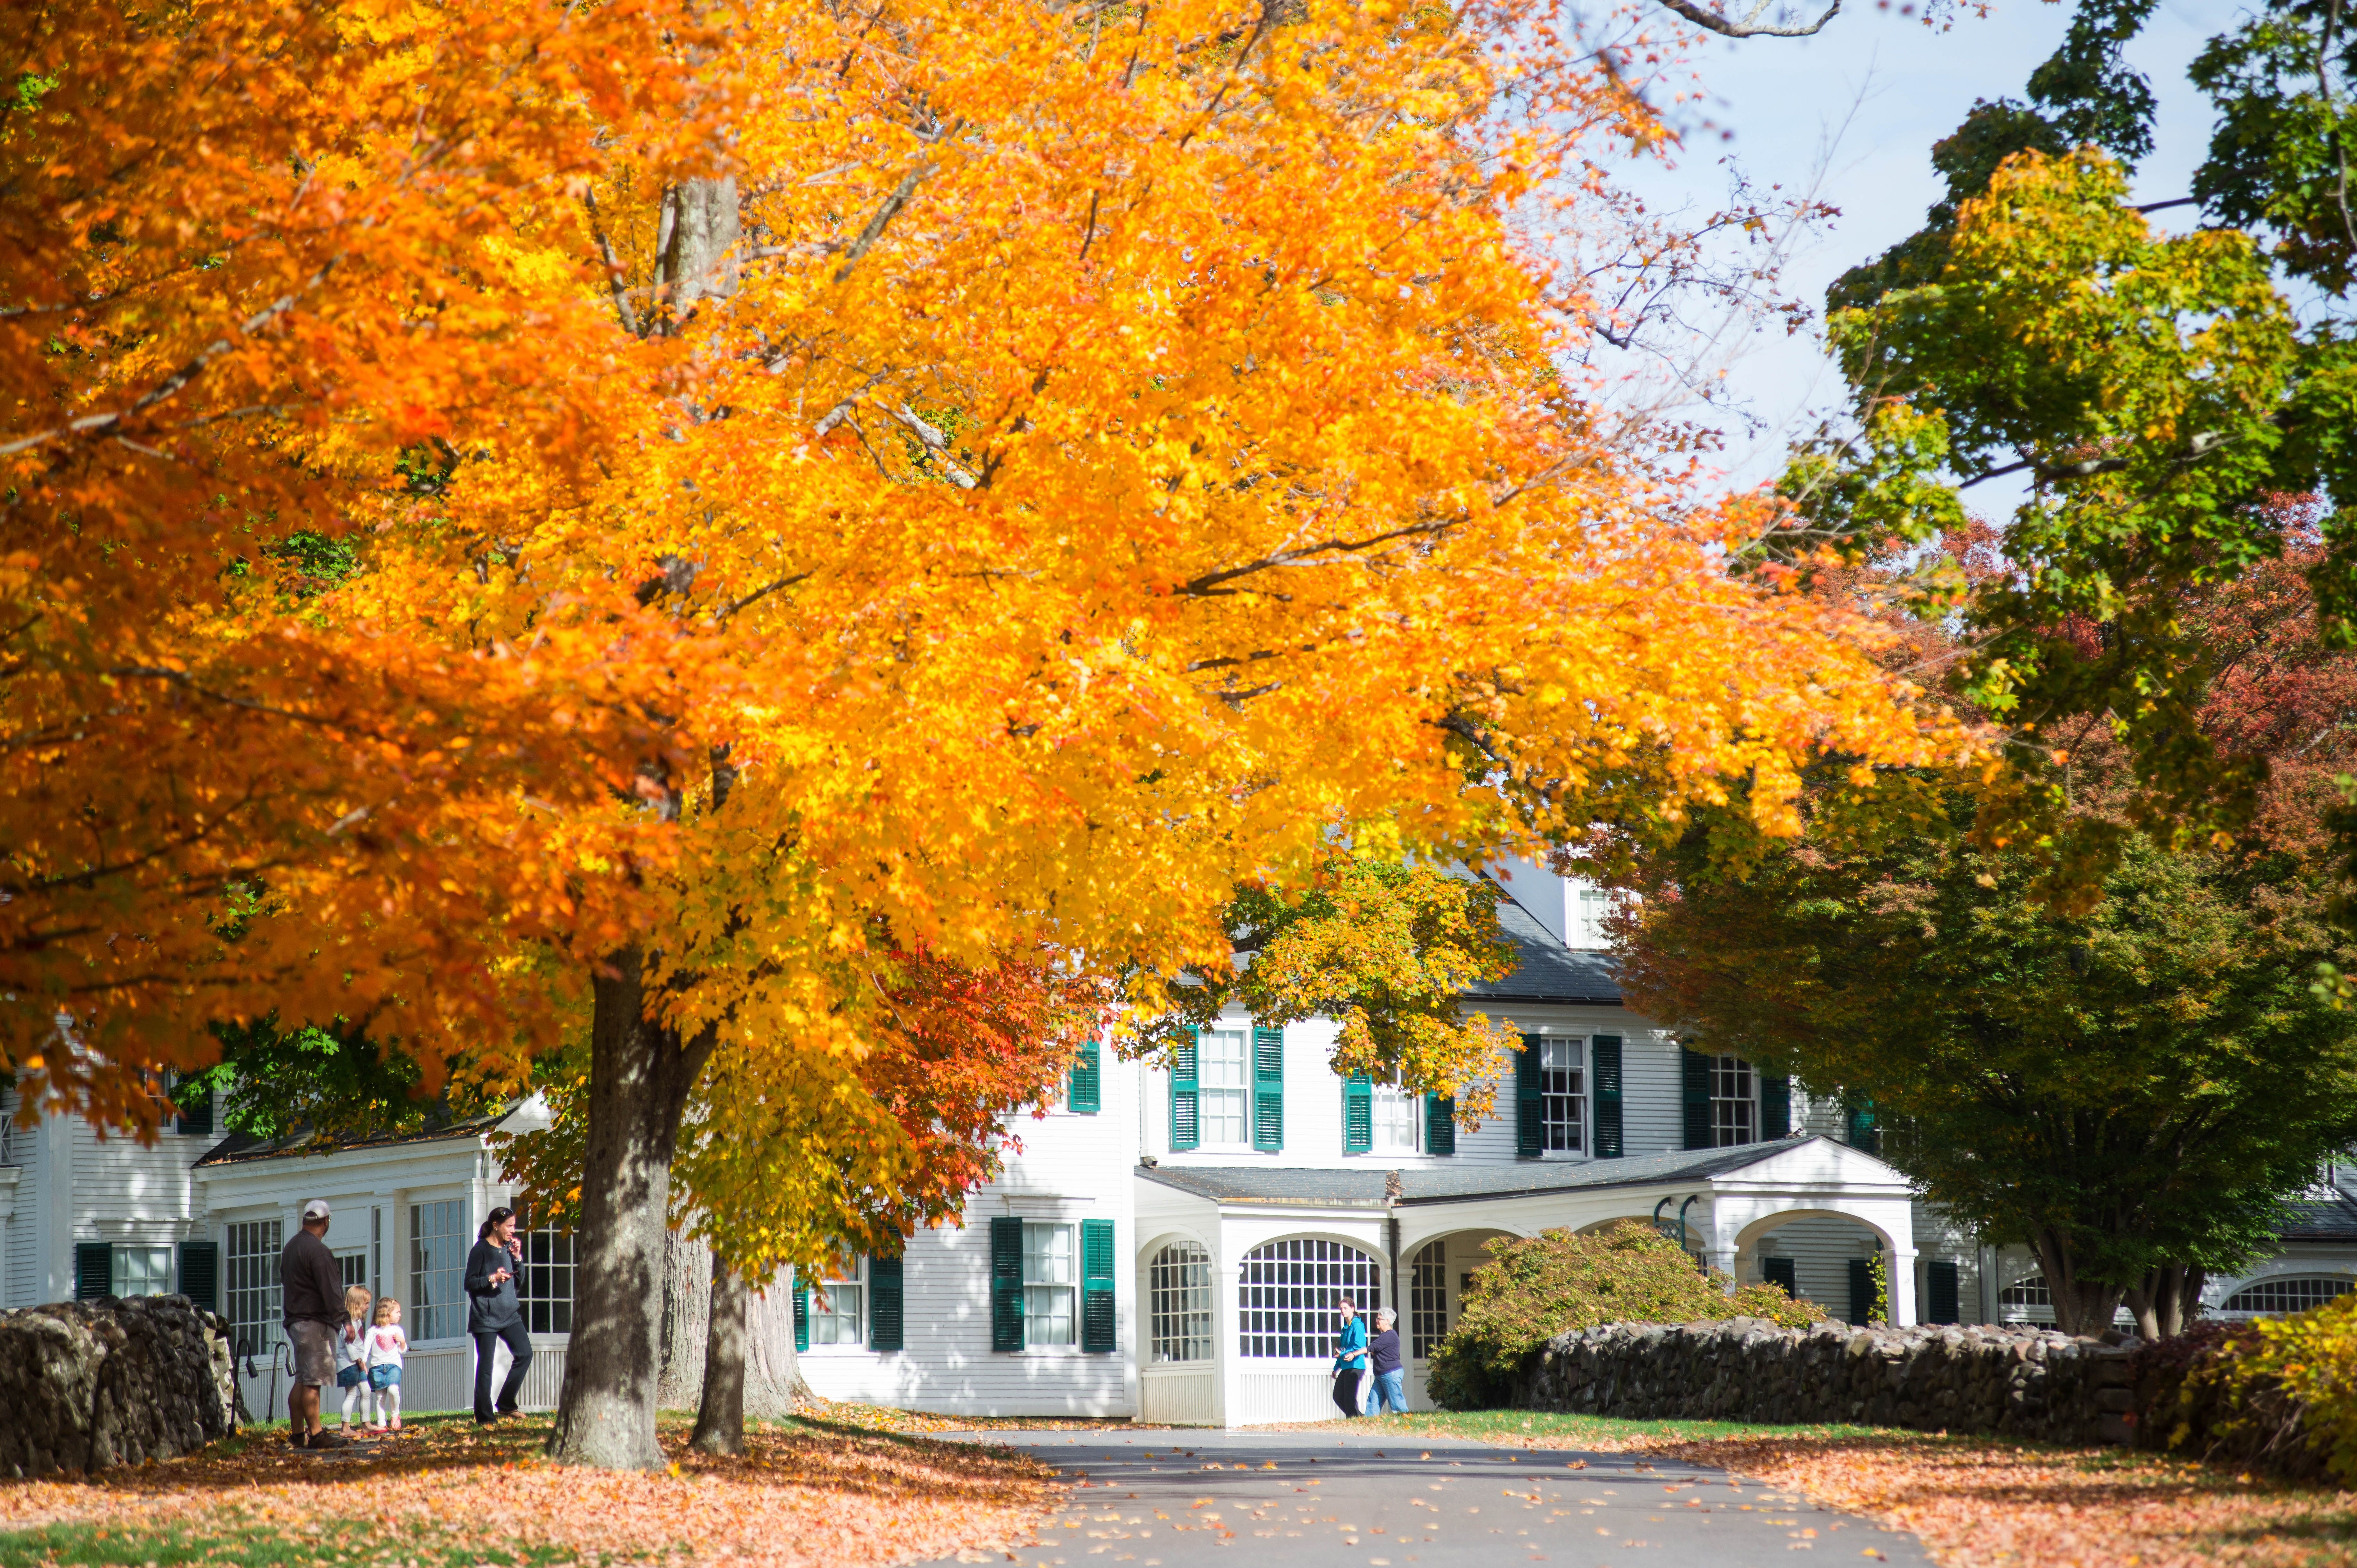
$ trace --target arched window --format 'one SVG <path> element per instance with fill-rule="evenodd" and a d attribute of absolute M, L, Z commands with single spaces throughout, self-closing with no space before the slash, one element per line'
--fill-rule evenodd
<path fill-rule="evenodd" d="M 1410 1296 L 1411 1358 L 1417 1359 L 1427 1359 L 1448 1331 L 1448 1314 L 1445 1240 L 1436 1240 L 1415 1253 L 1411 1268 Z"/>
<path fill-rule="evenodd" d="M 2346 1277 L 2320 1276 L 2285 1276 L 2266 1279 L 2246 1286 L 2233 1294 L 2225 1303 L 2221 1311 L 2236 1314 L 2272 1315 L 2297 1313 L 2319 1306 L 2351 1292 L 2353 1283 Z"/>
<path fill-rule="evenodd" d="M 1157 1364 L 1211 1360 L 1214 1332 L 1211 1262 L 1206 1249 L 1191 1241 L 1179 1241 L 1167 1246 L 1155 1255 L 1149 1266 L 1149 1283 L 1152 1361 Z"/>
<path fill-rule="evenodd" d="M 1337 1304 L 1346 1294 L 1363 1311 L 1372 1312 L 1379 1297 L 1382 1277 L 1373 1258 L 1347 1244 L 1318 1239 L 1296 1238 L 1266 1244 L 1245 1254 L 1241 1273 L 1242 1355 L 1253 1358 L 1326 1359 L 1332 1355 L 1338 1330 Z"/>

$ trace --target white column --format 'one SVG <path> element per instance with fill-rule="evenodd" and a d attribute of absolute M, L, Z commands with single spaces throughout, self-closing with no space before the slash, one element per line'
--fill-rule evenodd
<path fill-rule="evenodd" d="M 1887 1251 L 1891 1326 L 1900 1327 L 1911 1326 L 1916 1322 L 1916 1263 L 1920 1253 L 1910 1249 Z"/>
<path fill-rule="evenodd" d="M 1241 1267 L 1229 1254 L 1230 1243 L 1222 1229 L 1220 1251 L 1215 1255 L 1213 1272 L 1216 1304 L 1214 1359 L 1218 1372 L 1218 1391 L 1213 1420 L 1222 1427 L 1232 1426 L 1243 1412 L 1241 1337 Z"/>
<path fill-rule="evenodd" d="M 75 1160 L 73 1143 L 74 1118 L 62 1114 L 45 1115 L 40 1125 L 42 1189 L 37 1213 L 37 1301 L 46 1303 L 67 1301 L 73 1297 L 73 1262 Z"/>

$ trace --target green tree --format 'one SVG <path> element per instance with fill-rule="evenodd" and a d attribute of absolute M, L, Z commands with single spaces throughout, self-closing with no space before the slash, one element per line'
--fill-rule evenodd
<path fill-rule="evenodd" d="M 1459 1119 L 1470 1128 L 1493 1112 L 1501 1053 L 1519 1047 L 1511 1032 L 1460 1003 L 1472 983 L 1501 979 L 1514 968 L 1515 952 L 1500 929 L 1496 910 L 1505 896 L 1495 883 L 1405 857 L 1394 843 L 1375 842 L 1329 854 L 1298 886 L 1265 882 L 1240 888 L 1223 920 L 1237 960 L 1228 967 L 1196 966 L 1146 1001 L 1157 1010 L 1137 1039 L 1150 1048 L 1213 1025 L 1231 1002 L 1241 1003 L 1257 1023 L 1274 1027 L 1323 1016 L 1340 1025 L 1332 1065 L 1343 1075 L 1358 1074 L 1454 1097 Z"/>
<path fill-rule="evenodd" d="M 2090 896 L 2071 905 L 2046 897 L 2039 855 L 1984 843 L 1988 793 L 1971 780 L 1914 779 L 1915 821 L 1859 808 L 1880 791 L 1827 777 L 1810 796 L 1803 838 L 1758 851 L 1743 878 L 1719 875 L 1727 824 L 1706 820 L 1647 866 L 1621 977 L 1631 1005 L 1704 1043 L 1798 1075 L 1815 1090 L 1870 1100 L 1884 1129 L 1882 1154 L 1989 1240 L 2035 1248 L 2065 1328 L 2099 1332 L 2125 1299 L 2147 1334 L 2174 1333 L 2192 1309 L 2205 1272 L 2230 1268 L 2273 1243 L 2281 1204 L 2357 1135 L 2357 1017 L 2318 976 L 2350 955 L 2332 918 L 2342 883 L 2322 854 L 2336 775 L 2352 766 L 2357 658 L 2319 646 L 2301 570 L 2312 547 L 2179 607 L 2207 698 L 2199 716 L 2205 742 L 2271 766 L 2245 832 L 2179 852 L 2119 821 L 2126 761 L 2106 724 L 2092 719 L 2056 750 L 2076 814 L 2108 825 L 2116 845 Z"/>

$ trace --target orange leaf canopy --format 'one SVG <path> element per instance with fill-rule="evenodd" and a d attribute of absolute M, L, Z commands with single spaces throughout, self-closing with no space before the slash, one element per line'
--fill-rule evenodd
<path fill-rule="evenodd" d="M 1639 438 L 1607 439 L 1567 362 L 1587 302 L 1534 263 L 1520 226 L 1582 223 L 1616 142 L 1655 135 L 1609 52 L 1587 55 L 1541 0 L 1421 5 L 931 4 L 576 7 L 456 3 L 264 12 L 198 5 L 168 38 L 99 13 L 12 18 L 19 56 L 56 82 L 11 115 L 6 224 L 9 509 L 8 886 L 0 928 L 14 1059 L 70 1100 L 119 1111 L 118 1067 L 201 1054 L 200 1021 L 228 1012 L 359 1016 L 432 1058 L 463 1048 L 493 1067 L 553 1027 L 538 987 L 628 940 L 646 947 L 675 1020 L 759 1053 L 842 1052 L 893 948 L 979 969 L 1040 941 L 1100 971 L 1223 957 L 1217 917 L 1237 879 L 1305 865 L 1336 825 L 1383 819 L 1411 845 L 1458 852 L 1577 835 L 1601 820 L 1668 821 L 1742 779 L 1771 820 L 1789 810 L 1798 768 L 1829 746 L 1874 763 L 1937 761 L 1961 742 L 1872 667 L 1860 629 L 1826 607 L 1722 570 L 1728 518 L 1701 513 Z M 56 1048 L 60 1011 L 91 1051 Z"/>

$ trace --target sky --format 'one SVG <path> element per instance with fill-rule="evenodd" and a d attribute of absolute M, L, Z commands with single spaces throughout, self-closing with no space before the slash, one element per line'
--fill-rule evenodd
<path fill-rule="evenodd" d="M 1986 16 L 1960 15 L 1943 31 L 1861 0 L 1851 5 L 1811 38 L 1708 39 L 1695 59 L 1705 96 L 1689 113 L 1699 120 L 1671 169 L 1652 162 L 1627 170 L 1629 181 L 1657 210 L 1685 199 L 1705 212 L 1725 203 L 1730 157 L 1756 185 L 1814 192 L 1841 211 L 1792 253 L 1784 273 L 1786 290 L 1819 308 L 1829 282 L 1915 231 L 1943 187 L 1930 166 L 1931 145 L 1955 128 L 1977 98 L 2021 97 L 2027 76 L 2060 42 L 2071 10 L 2045 0 L 1992 0 Z M 1725 371 L 1731 399 L 1760 423 L 1754 431 L 1730 422 L 1723 459 L 1729 479 L 1743 484 L 1773 477 L 1788 444 L 1841 402 L 1841 381 L 1823 350 L 1813 316 L 1805 336 L 1789 337 L 1779 323 L 1739 336 Z M 2185 196 L 2209 133 L 2208 107 L 2184 74 L 2201 45 L 2238 19 L 2238 5 L 2166 0 L 2127 57 L 2150 81 L 2160 102 L 2156 149 L 2139 166 L 2134 188 L 2142 202 Z M 1976 507 L 2009 510 L 2010 499 L 1975 491 Z M 2191 223 L 2197 209 L 2154 215 L 2155 222 Z"/>

